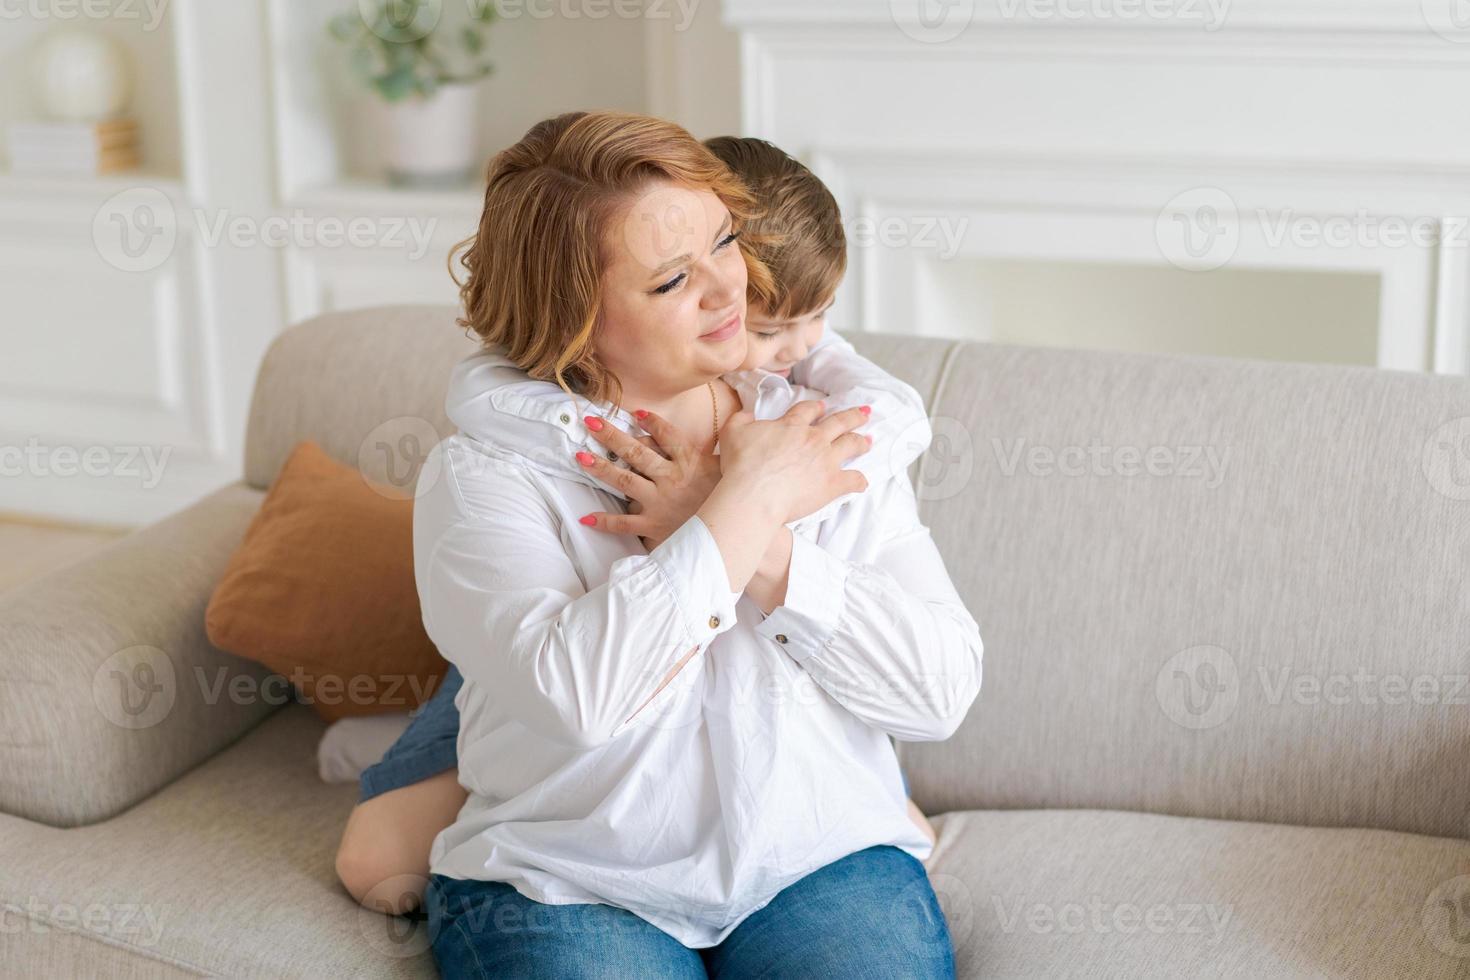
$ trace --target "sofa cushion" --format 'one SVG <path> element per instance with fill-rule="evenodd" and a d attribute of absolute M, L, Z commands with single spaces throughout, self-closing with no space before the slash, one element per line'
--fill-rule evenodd
<path fill-rule="evenodd" d="M 407 712 L 428 700 L 449 668 L 424 630 L 412 560 L 412 498 L 393 488 L 368 483 L 356 469 L 332 459 L 314 442 L 299 443 L 282 468 L 215 589 L 204 615 L 208 636 L 215 646 L 261 664 L 289 679 L 303 700 L 328 722 L 352 716 Z"/>
<path fill-rule="evenodd" d="M 102 824 L 63 830 L 0 815 L 0 947 L 6 976 L 106 976 L 437 977 L 423 928 L 405 930 L 408 921 L 361 909 L 340 884 L 334 869 L 335 850 L 357 795 L 356 784 L 323 784 L 316 771 L 315 750 L 326 724 L 304 705 L 292 703 L 282 708 L 237 743 L 150 798 Z M 69 921 L 91 928 L 60 930 L 45 923 Z"/>
<path fill-rule="evenodd" d="M 1082 977 L 1368 977 L 1461 978 L 1470 977 L 1470 842 L 1377 830 L 1319 828 L 1164 816 L 1116 811 L 958 811 L 933 819 L 940 838 L 926 866 L 949 923 L 960 977 L 1051 978 Z"/>
<path fill-rule="evenodd" d="M 940 840 L 926 865 L 950 926 L 961 977 L 1380 976 L 1465 977 L 1470 949 L 1470 843 L 1383 831 L 1294 827 L 1102 811 L 959 812 L 933 818 Z M 290 703 L 230 748 L 151 798 L 104 823 L 64 831 L 0 815 L 0 929 L 6 970 L 17 975 L 435 977 L 424 926 L 359 908 L 337 881 L 333 865 L 336 848 L 357 787 L 321 783 L 313 752 L 326 725 L 305 706 Z M 69 918 L 90 926 L 61 932 L 45 923 Z"/>
<path fill-rule="evenodd" d="M 74 564 L 0 594 L 0 811 L 62 827 L 100 821 L 138 802 L 231 743 L 282 704 L 283 698 L 268 697 L 268 670 L 212 647 L 204 632 L 204 611 L 213 587 L 261 502 L 262 493 L 238 483 L 222 488 L 160 522 L 135 531 Z"/>

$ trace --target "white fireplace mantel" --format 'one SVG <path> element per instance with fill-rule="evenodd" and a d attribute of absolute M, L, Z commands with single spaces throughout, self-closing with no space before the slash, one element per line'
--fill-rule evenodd
<path fill-rule="evenodd" d="M 772 140 L 807 161 L 836 192 L 849 228 L 902 227 L 916 240 L 924 227 L 943 222 L 953 242 L 950 256 L 937 243 L 856 245 L 837 311 L 852 328 L 962 334 L 964 325 L 936 323 L 927 314 L 923 285 L 948 263 L 962 271 L 964 259 L 1021 259 L 1179 266 L 1207 275 L 1211 262 L 1191 267 L 1177 235 L 1221 231 L 1229 268 L 1373 273 L 1379 277 L 1378 362 L 1382 367 L 1462 373 L 1470 369 L 1470 229 L 1470 130 L 1458 109 L 1470 78 L 1470 17 L 1458 25 L 1453 0 L 1156 0 L 724 0 L 725 21 L 741 35 L 744 131 Z"/>

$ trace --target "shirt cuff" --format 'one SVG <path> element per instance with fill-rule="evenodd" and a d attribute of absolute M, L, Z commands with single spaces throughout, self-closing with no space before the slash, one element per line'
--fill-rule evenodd
<path fill-rule="evenodd" d="M 825 648 L 832 639 L 845 607 L 845 584 L 850 568 L 846 562 L 833 556 L 820 546 L 794 533 L 785 601 L 755 626 L 755 631 L 779 644 L 796 662 L 801 662 Z"/>
<path fill-rule="evenodd" d="M 707 526 L 696 514 L 692 516 L 649 554 L 663 573 L 665 581 L 676 598 L 693 645 L 703 648 L 716 636 L 734 626 L 736 622 L 736 604 L 743 593 L 731 591 L 722 553 Z"/>

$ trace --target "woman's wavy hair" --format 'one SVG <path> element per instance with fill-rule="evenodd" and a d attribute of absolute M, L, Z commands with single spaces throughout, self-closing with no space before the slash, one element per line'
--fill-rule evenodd
<path fill-rule="evenodd" d="M 621 205 L 632 202 L 647 183 L 661 178 L 716 194 L 731 213 L 737 231 L 756 214 L 757 203 L 748 189 L 715 154 L 676 124 L 648 116 L 618 112 L 570 112 L 535 124 L 520 141 L 496 154 L 488 165 L 484 205 L 477 232 L 455 245 L 449 254 L 450 274 L 458 286 L 464 315 L 455 322 L 478 336 L 485 347 L 497 346 L 532 378 L 553 381 L 570 394 L 621 406 L 622 383 L 597 360 L 592 340 L 600 316 L 607 227 Z M 770 274 L 742 233 L 739 243 L 749 271 L 748 297 L 765 305 L 775 293 Z M 467 246 L 459 261 L 468 274 L 462 283 L 454 272 L 454 255 Z"/>

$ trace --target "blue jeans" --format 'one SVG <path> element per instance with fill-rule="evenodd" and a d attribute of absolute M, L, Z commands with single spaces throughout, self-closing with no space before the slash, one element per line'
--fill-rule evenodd
<path fill-rule="evenodd" d="M 692 949 L 627 910 L 603 904 L 549 905 L 524 898 L 509 884 L 431 875 L 425 898 L 433 955 L 443 978 L 528 978 L 534 980 L 621 980 L 625 978 L 884 978 L 888 980 L 954 978 L 955 967 L 949 930 L 922 863 L 897 847 L 882 845 L 856 852 L 812 872 L 787 887 L 712 948 Z"/>
<path fill-rule="evenodd" d="M 457 767 L 457 740 L 460 717 L 455 704 L 455 697 L 463 682 L 462 675 L 454 665 L 450 664 L 436 691 L 418 710 L 404 731 L 378 763 L 368 767 L 361 773 L 359 802 L 413 784 Z"/>
<path fill-rule="evenodd" d="M 457 767 L 457 740 L 460 718 L 454 699 L 463 682 L 461 672 L 451 664 L 434 694 L 423 704 L 403 733 L 378 763 L 366 769 L 361 773 L 359 803 L 378 795 L 410 785 Z M 905 794 L 909 793 L 906 774 L 901 773 Z"/>

